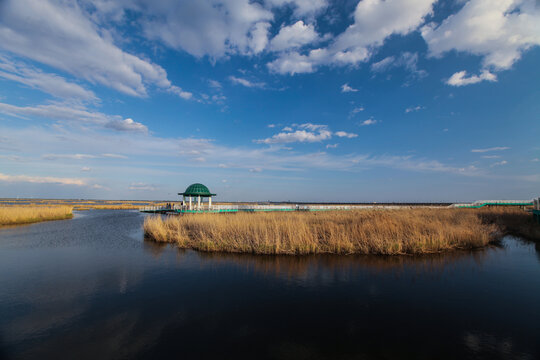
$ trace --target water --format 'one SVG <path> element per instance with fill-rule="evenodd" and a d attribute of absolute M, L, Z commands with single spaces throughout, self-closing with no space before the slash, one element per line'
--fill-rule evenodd
<path fill-rule="evenodd" d="M 93 211 L 77 213 L 73 220 L 49 222 L 0 230 L 0 358 L 27 359 L 48 358 L 89 359 L 180 357 L 184 358 L 381 359 L 474 359 L 540 359 L 540 245 L 508 237 L 499 245 L 484 250 L 426 257 L 324 256 L 292 257 L 269 257 L 245 255 L 208 254 L 180 250 L 172 246 L 144 242 L 141 227 L 144 216 L 134 211 Z"/>

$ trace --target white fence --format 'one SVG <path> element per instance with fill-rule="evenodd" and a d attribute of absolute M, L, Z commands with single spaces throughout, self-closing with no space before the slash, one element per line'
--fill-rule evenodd
<path fill-rule="evenodd" d="M 381 205 L 377 204 L 371 205 L 303 205 L 293 204 L 271 205 L 249 204 L 215 204 L 211 206 L 202 203 L 200 207 L 193 203 L 191 210 L 196 211 L 266 211 L 314 211 L 337 210 L 355 210 L 378 209 L 407 209 L 413 207 L 440 208 L 440 206 L 432 205 L 434 206 L 424 205 L 419 206 L 403 205 Z M 181 210 L 185 211 L 190 210 L 189 205 L 184 206 L 180 205 L 175 205 L 172 207 L 166 208 L 168 207 L 149 206 L 141 207 L 139 211 L 148 212 L 153 212 Z"/>

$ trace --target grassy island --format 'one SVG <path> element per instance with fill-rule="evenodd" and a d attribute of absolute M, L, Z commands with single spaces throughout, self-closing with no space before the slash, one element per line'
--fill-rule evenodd
<path fill-rule="evenodd" d="M 72 206 L 6 206 L 4 207 L 0 207 L 0 226 L 25 224 L 53 220 L 60 220 L 72 218 L 73 216 L 72 212 L 73 208 Z"/>
<path fill-rule="evenodd" d="M 159 216 L 148 217 L 144 224 L 145 237 L 154 241 L 175 243 L 180 247 L 212 252 L 216 251 L 238 253 L 269 254 L 371 254 L 392 255 L 437 253 L 459 249 L 469 249 L 482 247 L 508 233 L 514 233 L 522 228 L 523 222 L 532 221 L 532 216 L 520 210 L 492 209 L 481 210 L 463 209 L 409 209 L 407 210 L 370 210 L 314 212 L 276 213 L 198 214 L 163 218 Z M 535 229 L 535 224 L 531 224 L 530 229 Z"/>

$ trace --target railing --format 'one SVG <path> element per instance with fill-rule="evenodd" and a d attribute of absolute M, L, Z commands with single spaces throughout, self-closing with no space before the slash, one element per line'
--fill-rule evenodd
<path fill-rule="evenodd" d="M 171 207 L 155 206 L 146 206 L 139 209 L 142 212 L 224 212 L 251 211 L 255 212 L 262 211 L 315 211 L 338 210 L 373 209 L 398 209 L 409 208 L 409 206 L 397 205 L 297 205 L 293 204 L 273 205 L 263 205 L 251 204 L 243 205 L 239 204 L 219 205 L 215 205 L 201 204 L 200 208 L 194 203 L 190 210 L 189 205 L 179 205 L 175 204 Z M 532 200 L 481 200 L 470 203 L 454 204 L 449 206 L 456 208 L 480 208 L 486 206 L 528 206 L 533 205 L 536 212 L 540 211 L 540 198 Z M 426 206 L 424 207 L 437 208 L 440 206 Z"/>
<path fill-rule="evenodd" d="M 533 200 L 479 200 L 472 203 L 454 204 L 449 207 L 466 208 L 478 208 L 486 206 L 526 206 L 533 205 Z"/>
<path fill-rule="evenodd" d="M 180 212 L 192 212 L 196 213 L 201 212 L 236 212 L 240 211 L 251 212 L 278 211 L 317 211 L 340 210 L 371 209 L 398 209 L 409 208 L 409 206 L 391 205 L 306 205 L 288 204 L 276 205 L 240 204 L 214 205 L 210 206 L 202 203 L 200 207 L 195 204 L 190 209 L 189 205 L 176 205 L 171 208 L 152 206 L 148 206 L 140 208 L 140 211 L 145 212 L 171 212 L 175 211 Z"/>

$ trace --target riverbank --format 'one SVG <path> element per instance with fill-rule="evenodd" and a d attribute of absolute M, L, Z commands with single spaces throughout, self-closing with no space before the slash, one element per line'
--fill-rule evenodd
<path fill-rule="evenodd" d="M 38 207 L 71 206 L 75 211 L 96 210 L 137 210 L 141 207 L 146 206 L 163 206 L 168 202 L 162 201 L 151 201 L 129 200 L 87 200 L 65 199 L 0 199 L 0 207 Z"/>
<path fill-rule="evenodd" d="M 16 225 L 27 224 L 45 221 L 69 219 L 73 217 L 73 206 L 68 206 L 8 206 L 4 207 L 0 207 L 0 226 Z"/>
<path fill-rule="evenodd" d="M 279 213 L 240 213 L 232 215 L 204 214 L 181 216 L 171 216 L 164 219 L 160 216 L 148 217 L 144 224 L 145 237 L 153 241 L 174 243 L 183 248 L 189 248 L 202 251 L 262 254 L 287 254 L 292 255 L 315 254 L 365 254 L 396 255 L 437 253 L 460 249 L 469 249 L 483 247 L 496 240 L 506 233 L 517 228 L 518 222 L 525 220 L 519 216 L 502 217 L 503 214 L 512 214 L 519 210 L 423 209 L 411 209 L 409 210 L 379 210 Z M 514 222 L 511 227 L 506 222 L 509 218 Z"/>

